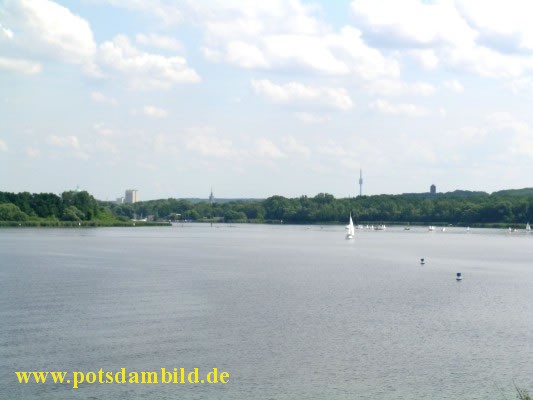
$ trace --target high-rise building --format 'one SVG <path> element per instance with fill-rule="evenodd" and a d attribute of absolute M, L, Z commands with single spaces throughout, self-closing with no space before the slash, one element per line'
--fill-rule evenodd
<path fill-rule="evenodd" d="M 209 202 L 211 205 L 214 201 L 214 196 L 212 188 L 211 189 L 211 190 L 209 198 Z"/>
<path fill-rule="evenodd" d="M 433 183 L 430 187 L 430 194 L 434 195 L 435 193 L 436 195 L 436 187 Z"/>
<path fill-rule="evenodd" d="M 139 201 L 139 197 L 138 190 L 134 189 L 129 189 L 125 191 L 125 194 L 124 203 L 128 203 L 131 204 L 135 203 Z"/>
<path fill-rule="evenodd" d="M 359 196 L 362 196 L 363 178 L 362 175 L 362 169 L 360 169 L 359 187 Z"/>

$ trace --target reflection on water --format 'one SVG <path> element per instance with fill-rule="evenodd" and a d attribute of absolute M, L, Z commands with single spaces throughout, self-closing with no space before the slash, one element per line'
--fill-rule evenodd
<path fill-rule="evenodd" d="M 427 228 L 389 228 L 385 231 L 356 231 L 354 241 L 344 240 L 344 226 L 300 226 L 206 225 L 187 224 L 170 228 L 44 229 L 0 229 L 0 376 L 4 398 L 17 399 L 207 399 L 502 399 L 500 388 L 512 399 L 512 382 L 531 387 L 533 319 L 530 312 L 533 301 L 533 236 L 519 232 L 450 228 L 445 231 L 428 232 Z M 75 391 L 67 385 L 18 385 L 14 371 L 117 371 L 121 368 L 140 371 L 179 367 L 208 370 L 214 367 L 230 372 L 230 383 L 224 386 L 108 385 L 85 385 Z M 460 283 L 454 279 L 458 271 L 464 276 Z"/>

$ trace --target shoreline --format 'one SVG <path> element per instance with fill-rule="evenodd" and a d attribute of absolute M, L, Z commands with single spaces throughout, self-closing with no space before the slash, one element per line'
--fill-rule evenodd
<path fill-rule="evenodd" d="M 225 225 L 230 224 L 249 225 L 278 225 L 301 226 L 344 226 L 345 223 L 337 221 L 332 221 L 320 223 L 305 222 L 297 223 L 289 223 L 277 220 L 249 221 L 230 221 L 224 222 L 218 221 L 202 220 L 200 221 L 178 221 L 166 222 L 128 221 L 107 222 L 103 221 L 4 221 L 0 221 L 0 228 L 90 228 L 123 227 L 170 227 L 178 225 L 197 224 L 208 224 Z M 413 223 L 403 223 L 395 221 L 386 222 L 378 221 L 365 221 L 357 225 L 372 226 L 384 225 L 388 227 L 421 228 L 432 226 L 443 228 L 468 228 L 505 229 L 511 228 L 518 230 L 525 230 L 526 224 L 492 223 L 455 224 L 439 223 L 434 222 L 411 224 Z"/>

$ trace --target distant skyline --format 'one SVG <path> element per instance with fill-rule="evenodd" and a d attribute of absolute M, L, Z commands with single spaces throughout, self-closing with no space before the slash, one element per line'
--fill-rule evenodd
<path fill-rule="evenodd" d="M 533 7 L 529 1 L 433 0 L 274 1 L 100 0 L 54 1 L 45 0 L 0 0 L 0 191 L 59 192 L 80 187 L 99 199 L 114 200 L 130 187 L 138 188 L 141 200 L 168 198 L 207 198 L 212 187 L 216 198 L 264 198 L 274 195 L 293 197 L 328 192 L 339 198 L 359 195 L 359 172 L 363 169 L 365 195 L 426 192 L 433 183 L 439 192 L 466 190 L 491 192 L 511 188 L 533 187 L 533 112 L 533 26 L 529 20 Z"/>

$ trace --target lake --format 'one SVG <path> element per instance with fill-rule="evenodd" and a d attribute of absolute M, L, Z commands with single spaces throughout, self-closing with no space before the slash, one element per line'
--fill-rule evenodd
<path fill-rule="evenodd" d="M 361 399 L 514 399 L 513 383 L 533 390 L 533 234 L 503 230 L 450 228 L 443 232 L 415 226 L 408 231 L 398 227 L 380 231 L 356 231 L 354 240 L 344 240 L 344 226 L 294 226 L 185 224 L 164 228 L 41 229 L 17 228 L 0 230 L 0 398 L 13 399 Z M 159 371 L 161 367 L 228 371 L 231 379 L 226 385 L 183 385 L 81 384 L 78 390 L 67 384 L 19 384 L 14 371 L 120 371 Z M 464 274 L 461 283 L 455 280 L 456 271 Z"/>

